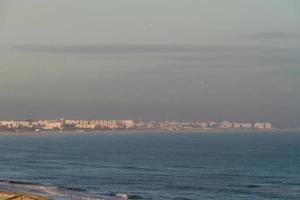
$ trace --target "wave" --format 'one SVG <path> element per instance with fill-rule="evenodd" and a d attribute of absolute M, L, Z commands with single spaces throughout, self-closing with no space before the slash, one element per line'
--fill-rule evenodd
<path fill-rule="evenodd" d="M 12 180 L 0 179 L 0 189 L 4 187 L 9 190 L 14 190 L 24 192 L 34 193 L 36 194 L 45 195 L 49 197 L 57 199 L 70 200 L 138 200 L 143 199 L 143 197 L 138 195 L 125 193 L 110 193 L 109 196 L 105 197 L 99 197 L 91 195 L 89 195 L 87 190 L 83 188 L 72 187 L 66 186 L 57 186 L 45 185 L 40 183 L 23 181 L 16 180 Z"/>
<path fill-rule="evenodd" d="M 134 195 L 125 193 L 111 193 L 110 196 L 120 198 L 124 200 L 138 200 L 143 199 L 143 197 L 138 195 Z"/>
<path fill-rule="evenodd" d="M 53 198 L 57 199 L 80 200 L 105 200 L 109 198 L 99 197 L 95 197 L 91 195 L 89 195 L 85 189 L 81 188 L 72 187 L 60 186 L 56 186 L 44 185 L 39 183 L 23 181 L 13 180 L 0 179 L 0 188 L 9 190 L 13 190 L 22 192 L 26 192 L 38 194 L 47 196 Z"/>

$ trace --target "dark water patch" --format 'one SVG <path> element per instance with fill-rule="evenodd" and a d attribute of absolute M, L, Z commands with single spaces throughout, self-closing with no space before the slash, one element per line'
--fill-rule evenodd
<path fill-rule="evenodd" d="M 209 191 L 210 193 L 225 194 L 232 195 L 236 194 L 240 194 L 247 195 L 254 194 L 254 192 L 248 189 L 244 188 L 219 188 L 215 189 L 211 188 Z"/>
<path fill-rule="evenodd" d="M 59 186 L 60 189 L 71 191 L 80 192 L 86 192 L 87 190 L 82 188 L 72 187 L 63 186 Z"/>
<path fill-rule="evenodd" d="M 252 189 L 253 188 L 260 188 L 263 186 L 254 184 L 247 184 L 249 185 L 244 185 L 244 187 Z"/>
<path fill-rule="evenodd" d="M 133 199 L 131 200 L 139 199 L 143 199 L 143 197 L 138 195 L 128 195 L 128 199 Z"/>
<path fill-rule="evenodd" d="M 178 169 L 186 169 L 184 170 L 189 169 L 205 169 L 205 167 L 203 166 L 199 166 L 185 165 L 174 165 L 170 166 L 171 168 Z"/>
<path fill-rule="evenodd" d="M 294 186 L 300 186 L 300 183 L 286 183 L 287 185 Z M 299 187 L 299 189 L 300 189 L 300 188 Z"/>
<path fill-rule="evenodd" d="M 3 183 L 17 185 L 26 185 L 30 186 L 31 185 L 42 186 L 42 184 L 38 183 L 30 182 L 22 181 L 14 180 L 10 180 L 0 179 L 0 183 Z"/>
<path fill-rule="evenodd" d="M 117 169 L 122 169 L 134 171 L 139 171 L 148 172 L 152 171 L 150 172 L 157 171 L 161 171 L 158 169 L 148 167 L 134 166 L 120 166 L 118 167 L 114 167 Z"/>
<path fill-rule="evenodd" d="M 166 186 L 166 189 L 171 189 L 187 191 L 195 191 L 206 190 L 207 188 L 202 186 L 192 185 L 180 185 L 176 186 Z"/>
<path fill-rule="evenodd" d="M 242 178 L 249 178 L 254 179 L 252 178 L 263 179 L 281 179 L 286 177 L 279 176 L 273 175 L 275 176 L 258 175 L 238 174 L 222 173 L 212 173 L 210 174 L 202 174 L 202 175 L 214 177 L 224 177 L 235 178 L 233 177 Z"/>
<path fill-rule="evenodd" d="M 193 200 L 193 199 L 185 197 L 174 197 L 173 200 Z"/>
<path fill-rule="evenodd" d="M 272 180 L 268 181 L 265 181 L 262 183 L 267 184 L 277 184 L 278 185 L 283 184 L 284 186 L 285 182 L 284 181 Z"/>

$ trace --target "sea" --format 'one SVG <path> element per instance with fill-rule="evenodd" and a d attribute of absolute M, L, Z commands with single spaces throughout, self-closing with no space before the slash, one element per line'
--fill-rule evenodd
<path fill-rule="evenodd" d="M 130 199 L 153 200 L 266 200 L 293 200 L 300 199 L 300 132 L 279 131 L 257 132 L 227 132 L 184 133 L 176 132 L 161 133 L 131 132 L 68 133 L 36 134 L 6 134 L 0 135 L 0 190 L 5 190 L 34 193 L 46 196 L 58 200 L 117 200 Z"/>

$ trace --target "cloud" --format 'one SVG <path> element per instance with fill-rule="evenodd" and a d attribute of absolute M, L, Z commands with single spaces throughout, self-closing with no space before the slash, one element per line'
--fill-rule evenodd
<path fill-rule="evenodd" d="M 148 56 L 157 55 L 162 55 L 163 58 L 172 58 L 178 61 L 213 61 L 211 60 L 218 61 L 239 60 L 243 58 L 258 57 L 266 54 L 272 56 L 276 55 L 277 56 L 284 55 L 284 57 L 294 56 L 299 54 L 300 50 L 299 48 L 290 48 L 261 46 L 257 47 L 249 46 L 219 45 L 151 45 L 147 44 L 133 45 L 101 45 L 97 44 L 93 45 L 88 44 L 66 45 L 55 45 L 43 44 L 35 45 L 29 44 L 27 45 L 23 45 L 15 46 L 9 49 L 16 52 L 34 54 L 58 54 L 81 55 L 117 55 L 121 54 L 134 56 L 137 54 L 150 55 Z M 237 57 L 238 54 L 240 58 Z"/>
<path fill-rule="evenodd" d="M 38 45 L 31 45 L 15 46 L 14 50 L 22 54 L 27 52 L 29 55 L 40 54 L 52 54 L 56 55 L 65 54 L 69 55 L 80 63 L 86 63 L 90 66 L 92 65 L 98 67 L 100 62 L 106 66 L 115 66 L 119 69 L 127 66 L 131 68 L 143 68 L 141 69 L 156 67 L 169 66 L 173 69 L 184 69 L 223 68 L 262 68 L 268 66 L 292 66 L 300 64 L 299 54 L 300 48 L 286 48 L 282 47 L 254 46 L 212 45 L 153 45 L 144 44 L 140 45 L 53 45 L 42 44 Z M 75 59 L 76 55 L 90 55 L 95 56 L 92 61 L 90 57 L 80 57 L 81 60 Z M 114 62 L 110 56 L 118 56 L 118 61 L 122 61 L 121 67 L 119 62 Z M 117 55 L 124 55 L 121 58 Z M 75 67 L 78 63 L 74 63 Z"/>
<path fill-rule="evenodd" d="M 299 38 L 300 36 L 299 34 L 291 34 L 283 32 L 262 32 L 260 33 L 256 33 L 251 35 L 247 35 L 246 38 L 253 39 L 284 39 L 295 38 Z"/>
<path fill-rule="evenodd" d="M 63 53 L 70 54 L 128 54 L 159 53 L 207 53 L 224 52 L 255 51 L 270 51 L 270 49 L 265 47 L 238 46 L 228 45 L 171 45 L 151 45 L 147 44 L 133 45 L 104 45 L 92 44 L 94 45 L 87 44 L 65 45 L 55 45 L 43 44 L 35 45 L 30 44 L 26 45 L 13 46 L 13 49 L 17 51 L 33 53 L 55 53 L 59 54 Z"/>
<path fill-rule="evenodd" d="M 203 47 L 184 45 L 96 45 L 98 44 L 92 45 L 87 44 L 81 45 L 52 45 L 42 44 L 40 45 L 29 45 L 15 46 L 14 49 L 20 51 L 24 52 L 41 53 L 57 53 L 62 54 L 60 53 L 73 54 L 128 54 L 135 53 L 133 54 L 140 53 L 138 54 L 145 53 L 175 53 L 190 52 L 194 52 L 212 50 L 220 47 L 215 46 L 207 47 Z"/>

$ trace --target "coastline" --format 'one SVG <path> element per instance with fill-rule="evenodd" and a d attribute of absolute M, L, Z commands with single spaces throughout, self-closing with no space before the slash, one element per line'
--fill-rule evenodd
<path fill-rule="evenodd" d="M 282 132 L 295 133 L 300 133 L 300 129 L 272 129 L 268 130 L 246 129 L 193 129 L 187 129 L 185 130 L 91 130 L 75 131 L 71 130 L 63 131 L 58 131 L 50 130 L 37 132 L 33 131 L 0 131 L 0 136 L 13 136 L 30 135 L 35 136 L 33 135 L 40 136 L 53 134 L 60 135 L 70 135 L 91 134 L 106 134 L 127 133 L 139 133 L 143 134 L 152 133 L 160 133 L 164 134 L 181 133 L 181 134 L 190 133 L 200 134 L 205 133 L 225 133 L 223 134 L 232 133 L 250 133 L 248 134 L 255 133 L 278 133 Z"/>

